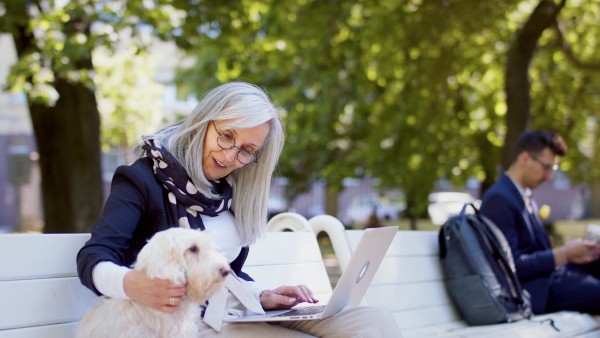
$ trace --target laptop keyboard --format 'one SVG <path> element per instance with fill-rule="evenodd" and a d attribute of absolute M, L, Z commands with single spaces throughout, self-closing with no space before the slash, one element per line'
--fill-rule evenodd
<path fill-rule="evenodd" d="M 297 309 L 294 309 L 279 315 L 273 316 L 274 317 L 285 317 L 292 316 L 307 315 L 311 315 L 321 313 L 325 309 L 325 305 L 314 305 L 316 306 L 311 306 L 301 307 Z"/>

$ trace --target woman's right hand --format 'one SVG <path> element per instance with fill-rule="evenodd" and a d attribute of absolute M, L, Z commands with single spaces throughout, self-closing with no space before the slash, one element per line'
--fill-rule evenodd
<path fill-rule="evenodd" d="M 126 274 L 123 282 L 125 292 L 129 298 L 141 304 L 166 313 L 173 313 L 180 304 L 186 289 L 185 285 L 181 286 L 173 283 L 169 280 L 163 279 L 150 279 L 145 273 L 135 270 L 131 270 Z"/>
<path fill-rule="evenodd" d="M 277 310 L 288 309 L 300 303 L 306 302 L 311 303 L 315 303 L 319 302 L 313 295 L 312 291 L 306 285 L 299 285 L 295 286 L 281 286 L 275 289 L 266 291 L 260 294 L 259 299 L 264 310 Z"/>

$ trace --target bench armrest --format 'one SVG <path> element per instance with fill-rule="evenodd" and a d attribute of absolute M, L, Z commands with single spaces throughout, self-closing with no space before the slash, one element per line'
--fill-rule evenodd
<path fill-rule="evenodd" d="M 341 270 L 344 271 L 348 264 L 352 254 L 346 237 L 344 225 L 335 217 L 328 215 L 317 215 L 308 221 L 313 231 L 317 236 L 320 232 L 324 232 L 329 236 Z"/>

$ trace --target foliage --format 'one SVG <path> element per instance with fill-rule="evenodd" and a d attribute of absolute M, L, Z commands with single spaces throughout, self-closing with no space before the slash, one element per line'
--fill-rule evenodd
<path fill-rule="evenodd" d="M 84 47 L 90 50 L 99 46 L 113 49 L 123 32 L 130 34 L 136 48 L 142 51 L 149 42 L 147 32 L 164 39 L 172 39 L 196 61 L 194 66 L 180 70 L 179 81 L 188 91 L 201 94 L 220 83 L 236 79 L 253 82 L 267 89 L 286 109 L 285 119 L 287 140 L 278 174 L 291 179 L 290 194 L 294 195 L 310 186 L 312 182 L 326 177 L 329 189 L 339 191 L 343 178 L 367 175 L 380 178 L 381 188 L 401 188 L 406 192 L 410 216 L 424 216 L 427 196 L 439 178 L 447 178 L 459 188 L 470 177 L 476 177 L 487 185 L 495 179 L 506 132 L 504 81 L 506 54 L 517 32 L 539 2 L 535 0 L 454 1 L 390 0 L 249 0 L 233 1 L 211 0 L 182 0 L 81 1 L 31 3 L 36 15 L 29 18 L 3 15 L 0 7 L 0 31 L 11 31 L 13 21 L 29 20 L 29 30 L 41 35 L 39 49 L 20 58 L 11 78 L 12 89 L 21 89 L 51 105 L 55 96 L 47 86 L 58 71 L 72 75 L 72 80 L 88 84 L 92 75 L 71 69 L 78 52 Z M 571 150 L 561 167 L 576 180 L 591 181 L 599 177 L 596 126 L 600 103 L 597 71 L 588 65 L 598 64 L 597 48 L 600 25 L 599 7 L 592 0 L 569 0 L 558 16 L 558 30 L 546 30 L 542 36 L 530 67 L 532 127 L 554 129 L 563 133 Z M 60 34 L 57 28 L 69 22 L 70 12 L 83 11 L 95 24 L 88 38 Z M 6 9 L 21 0 L 1 0 Z"/>
<path fill-rule="evenodd" d="M 171 38 L 179 13 L 168 4 L 145 1 L 103 1 L 1 0 L 0 5 L 0 32 L 11 34 L 15 43 L 18 59 L 7 81 L 8 90 L 25 92 L 40 156 L 45 223 L 44 232 L 86 232 L 98 219 L 102 206 L 102 180 L 100 164 L 100 122 L 94 83 L 97 69 L 93 68 L 92 53 L 97 48 L 103 46 L 108 50 L 125 46 L 119 39 L 123 35 L 128 36 L 138 51 L 143 51 L 148 44 L 149 31 L 162 38 Z M 121 97 L 112 104 L 129 109 L 131 101 L 140 98 L 132 90 L 121 93 L 129 97 Z M 121 132 L 118 138 L 127 143 L 127 128 L 143 123 L 138 122 L 107 130 Z M 104 87 L 106 96 L 116 94 Z M 119 113 L 127 113 L 128 120 L 135 116 L 124 110 Z"/>
<path fill-rule="evenodd" d="M 154 132 L 163 122 L 161 118 L 162 114 L 160 97 L 165 87 L 154 80 L 158 61 L 156 54 L 139 53 L 137 56 L 132 45 L 119 52 L 111 53 L 103 49 L 99 49 L 94 53 L 95 69 L 97 73 L 94 79 L 97 90 L 98 108 L 101 116 L 103 147 L 105 151 L 116 146 L 122 147 L 126 153 L 135 142 L 142 135 Z"/>
<path fill-rule="evenodd" d="M 59 97 L 53 84 L 57 77 L 65 77 L 71 81 L 98 90 L 98 103 L 103 122 L 103 146 L 128 146 L 144 131 L 154 131 L 160 122 L 160 98 L 161 86 L 155 81 L 156 57 L 147 55 L 146 50 L 151 43 L 153 34 L 166 39 L 171 38 L 174 26 L 178 23 L 177 18 L 185 14 L 166 4 L 134 1 L 114 1 L 106 2 L 84 1 L 28 1 L 26 13 L 19 17 L 3 10 L 0 31 L 14 33 L 17 37 L 24 32 L 16 32 L 16 23 L 27 21 L 28 32 L 34 35 L 37 43 L 36 48 L 20 56 L 7 81 L 10 91 L 24 91 L 32 101 L 49 106 L 54 106 Z M 79 31 L 69 36 L 64 26 L 75 14 L 83 14 L 93 25 L 89 35 Z M 79 68 L 76 61 L 94 51 L 94 72 Z M 11 8 L 21 0 L 2 0 L 0 6 Z"/>
<path fill-rule="evenodd" d="M 561 162 L 561 169 L 567 171 L 574 182 L 585 182 L 590 183 L 600 178 L 600 169 L 597 164 L 600 163 L 600 143 L 596 124 L 600 115 L 600 57 L 597 52 L 600 45 L 600 7 L 592 1 L 572 1 L 560 12 L 559 26 L 552 30 L 546 31 L 542 38 L 530 72 L 532 85 L 532 112 L 534 116 L 533 129 L 553 129 L 562 134 L 569 147 L 569 155 Z"/>
<path fill-rule="evenodd" d="M 317 179 L 326 177 L 332 188 L 339 188 L 344 177 L 369 175 L 380 178 L 382 187 L 401 188 L 406 192 L 410 215 L 419 216 L 425 213 L 427 195 L 438 178 L 446 177 L 459 187 L 472 175 L 488 185 L 495 180 L 507 126 L 504 119 L 507 110 L 503 89 L 506 54 L 514 35 L 536 6 L 537 1 L 391 1 L 265 1 L 228 3 L 218 10 L 219 2 L 203 1 L 202 23 L 188 17 L 181 37 L 192 37 L 184 43 L 192 55 L 197 55 L 197 66 L 181 73 L 181 81 L 191 84 L 187 76 L 193 74 L 193 83 L 215 83 L 238 79 L 251 81 L 269 89 L 286 107 L 287 142 L 281 162 L 280 175 L 292 178 L 292 194 L 301 191 Z M 564 135 L 573 149 L 562 168 L 590 181 L 599 174 L 591 169 L 595 154 L 595 117 L 598 113 L 598 75 L 574 67 L 556 45 L 556 35 L 546 31 L 531 69 L 534 128 L 556 129 Z M 565 40 L 583 60 L 596 61 L 597 32 L 599 25 L 598 7 L 589 1 L 569 1 L 558 19 L 565 32 Z M 589 150 L 588 156 L 582 156 L 580 140 L 585 140 Z"/>

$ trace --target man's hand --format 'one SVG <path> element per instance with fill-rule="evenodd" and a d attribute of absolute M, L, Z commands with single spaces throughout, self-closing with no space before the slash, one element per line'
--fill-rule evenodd
<path fill-rule="evenodd" d="M 135 270 L 131 270 L 126 274 L 123 282 L 125 292 L 129 298 L 141 304 L 166 313 L 173 313 L 180 304 L 183 296 L 186 290 L 186 286 L 177 285 L 166 279 L 151 279 L 143 273 Z"/>
<path fill-rule="evenodd" d="M 314 298 L 311 290 L 306 285 L 300 285 L 296 286 L 281 286 L 275 289 L 263 292 L 260 296 L 260 300 L 262 307 L 266 310 L 275 310 L 288 309 L 300 303 L 306 302 L 311 303 L 316 303 L 319 301 Z"/>
<path fill-rule="evenodd" d="M 577 264 L 587 264 L 597 260 L 600 256 L 600 245 L 593 241 L 585 240 L 580 238 L 576 238 L 568 242 L 564 245 L 564 252 L 568 261 Z"/>

